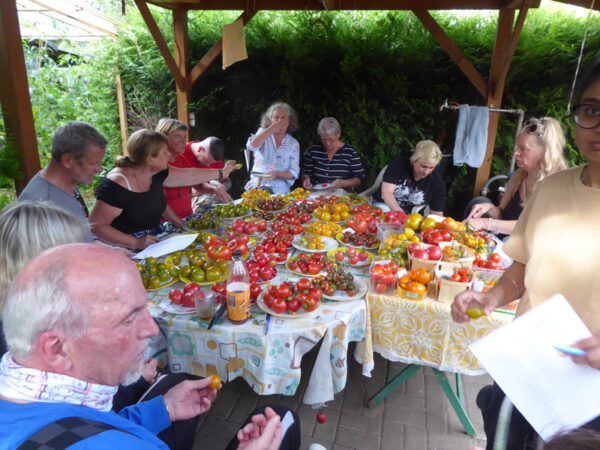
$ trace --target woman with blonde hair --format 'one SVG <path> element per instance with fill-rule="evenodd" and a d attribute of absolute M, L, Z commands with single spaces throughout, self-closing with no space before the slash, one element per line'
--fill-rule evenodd
<path fill-rule="evenodd" d="M 262 116 L 260 127 L 255 134 L 250 135 L 245 148 L 254 153 L 254 162 L 250 181 L 246 184 L 245 189 L 249 190 L 259 186 L 275 194 L 287 194 L 299 174 L 299 169 L 300 154 L 298 141 L 289 134 L 297 130 L 298 122 L 296 113 L 290 105 L 282 102 L 278 102 L 271 105 Z M 262 180 L 256 174 L 263 174 Z"/>
<path fill-rule="evenodd" d="M 173 162 L 180 155 L 184 153 L 186 147 L 186 143 L 188 127 L 186 124 L 176 119 L 168 118 L 161 118 L 156 126 L 155 131 L 166 136 L 168 140 L 168 150 L 170 154 L 170 162 Z"/>
<path fill-rule="evenodd" d="M 86 230 L 88 226 L 82 219 L 48 202 L 34 201 L 20 201 L 9 205 L 0 211 L 0 311 L 1 311 L 8 286 L 26 264 L 36 255 L 47 249 L 61 244 L 83 242 Z M 0 355 L 6 352 L 6 348 L 0 323 Z"/>
<path fill-rule="evenodd" d="M 437 144 L 429 139 L 418 142 L 411 157 L 400 156 L 390 161 L 383 177 L 381 189 L 382 197 L 388 207 L 393 211 L 403 210 L 406 214 L 412 214 L 414 208 L 429 204 L 431 214 L 443 215 L 446 190 L 442 179 L 433 171 L 442 159 L 442 154 Z"/>
<path fill-rule="evenodd" d="M 545 117 L 541 119 L 532 118 L 525 123 L 516 140 L 515 159 L 518 169 L 511 177 L 498 207 L 490 202 L 480 203 L 474 206 L 466 219 L 471 226 L 480 229 L 484 229 L 499 234 L 510 235 L 525 204 L 537 187 L 539 182 L 549 175 L 567 168 L 568 164 L 564 156 L 565 138 L 560 121 L 550 117 Z"/>
<path fill-rule="evenodd" d="M 97 201 L 90 215 L 90 221 L 93 233 L 100 239 L 113 244 L 133 249 L 143 249 L 159 240 L 156 236 L 164 231 L 160 220 L 162 216 L 179 228 L 183 228 L 183 221 L 167 205 L 163 187 L 191 186 L 215 179 L 225 179 L 235 168 L 235 161 L 229 161 L 223 169 L 183 169 L 169 166 L 168 138 L 157 132 L 145 129 L 134 132 L 127 141 L 127 156 L 120 156 L 114 159 L 115 169 L 111 170 L 102 181 L 96 192 Z"/>

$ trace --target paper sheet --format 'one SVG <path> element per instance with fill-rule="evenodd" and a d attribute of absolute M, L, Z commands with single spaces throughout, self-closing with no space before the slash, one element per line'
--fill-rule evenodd
<path fill-rule="evenodd" d="M 199 233 L 192 233 L 190 234 L 184 234 L 175 236 L 151 245 L 142 251 L 133 256 L 134 259 L 144 259 L 150 257 L 159 257 L 180 250 L 182 250 L 189 246 L 195 240 Z"/>
<path fill-rule="evenodd" d="M 562 356 L 552 345 L 569 345 L 591 334 L 563 296 L 558 293 L 536 308 L 471 345 L 470 349 L 518 409 L 545 441 L 558 432 L 576 428 L 600 415 L 600 403 L 596 397 L 600 389 L 600 371 L 584 365 L 577 365 L 568 357 Z"/>
<path fill-rule="evenodd" d="M 245 43 L 244 24 L 242 19 L 240 18 L 233 23 L 223 26 L 222 37 L 222 68 L 225 69 L 236 62 L 247 59 L 248 57 Z"/>

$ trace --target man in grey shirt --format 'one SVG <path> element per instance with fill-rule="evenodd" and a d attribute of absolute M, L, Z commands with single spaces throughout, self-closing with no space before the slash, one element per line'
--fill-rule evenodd
<path fill-rule="evenodd" d="M 47 166 L 32 178 L 20 195 L 18 200 L 31 200 L 48 201 L 81 218 L 87 223 L 88 217 L 88 210 L 77 186 L 91 184 L 94 175 L 102 171 L 101 163 L 104 157 L 107 141 L 102 134 L 89 124 L 82 122 L 70 122 L 58 128 L 53 137 L 51 159 Z M 93 237 L 88 227 L 85 238 L 86 242 L 92 242 Z"/>

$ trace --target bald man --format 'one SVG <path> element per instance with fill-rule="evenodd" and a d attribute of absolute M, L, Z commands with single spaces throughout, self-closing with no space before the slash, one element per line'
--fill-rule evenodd
<path fill-rule="evenodd" d="M 32 260 L 24 269 L 8 291 L 2 313 L 5 335 L 9 350 L 0 361 L 0 442 L 8 448 L 16 448 L 26 442 L 30 445 L 49 445 L 55 448 L 68 448 L 81 441 L 89 448 L 165 449 L 169 448 L 155 435 L 175 421 L 188 419 L 208 410 L 218 391 L 208 388 L 211 378 L 183 382 L 172 388 L 163 396 L 125 408 L 118 413 L 111 412 L 112 398 L 119 384 L 133 383 L 141 376 L 147 340 L 159 331 L 146 306 L 146 294 L 137 270 L 130 260 L 110 249 L 88 244 L 70 244 L 45 251 Z M 265 414 L 259 414 L 237 434 L 241 449 L 276 449 L 280 443 L 281 427 L 279 416 L 267 407 Z"/>

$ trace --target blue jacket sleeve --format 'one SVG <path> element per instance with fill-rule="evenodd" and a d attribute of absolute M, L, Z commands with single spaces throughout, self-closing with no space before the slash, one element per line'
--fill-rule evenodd
<path fill-rule="evenodd" d="M 155 434 L 159 433 L 171 425 L 166 407 L 164 403 L 163 397 L 162 395 L 154 398 L 122 409 L 118 414 L 134 423 L 141 425 Z"/>

